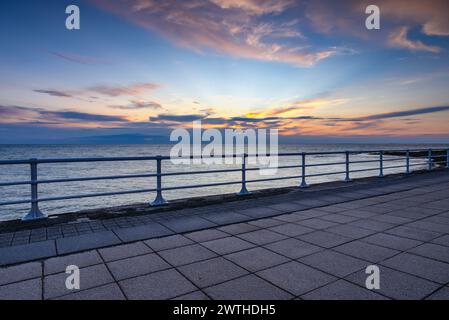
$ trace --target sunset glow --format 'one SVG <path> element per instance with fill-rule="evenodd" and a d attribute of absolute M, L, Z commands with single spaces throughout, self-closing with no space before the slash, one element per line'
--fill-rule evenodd
<path fill-rule="evenodd" d="M 191 126 L 193 120 L 201 120 L 205 128 L 277 128 L 281 136 L 295 138 L 333 136 L 346 137 L 348 141 L 357 136 L 386 137 L 393 139 L 411 138 L 425 135 L 429 141 L 442 141 L 449 138 L 449 2 L 444 0 L 422 1 L 418 0 L 374 1 L 381 11 L 381 30 L 367 30 L 365 26 L 365 8 L 373 1 L 213 0 L 165 1 L 147 0 L 105 0 L 57 1 L 44 0 L 40 1 L 1 2 L 0 99 L 0 143 L 60 142 L 80 137 L 129 134 L 166 135 L 174 128 Z M 81 29 L 68 31 L 65 27 L 65 7 L 75 3 L 81 10 Z"/>

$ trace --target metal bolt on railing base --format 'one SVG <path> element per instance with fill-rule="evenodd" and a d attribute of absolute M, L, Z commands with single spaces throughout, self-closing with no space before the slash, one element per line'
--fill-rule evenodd
<path fill-rule="evenodd" d="M 22 218 L 22 221 L 28 221 L 44 219 L 48 218 L 49 217 L 41 212 L 36 204 L 32 204 L 32 207 L 28 214 Z"/>

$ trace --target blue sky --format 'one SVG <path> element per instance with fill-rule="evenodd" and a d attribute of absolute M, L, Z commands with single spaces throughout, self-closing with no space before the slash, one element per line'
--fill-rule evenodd
<path fill-rule="evenodd" d="M 449 5 L 447 1 L 373 1 L 215 0 L 163 1 L 139 0 L 29 1 L 2 1 L 0 5 L 0 35 L 2 46 L 0 53 L 0 143 L 60 142 L 78 137 L 125 134 L 166 135 L 174 128 L 192 126 L 186 119 L 194 117 L 203 121 L 205 127 L 232 128 L 262 127 L 279 129 L 281 134 L 299 142 L 315 137 L 338 137 L 349 142 L 359 137 L 370 137 L 373 141 L 388 137 L 392 142 L 426 136 L 431 141 L 444 141 L 449 135 L 447 123 L 449 119 Z M 381 15 L 381 30 L 365 29 L 365 7 L 369 4 L 379 5 Z M 81 30 L 65 29 L 65 8 L 72 3 L 78 5 L 81 13 Z"/>

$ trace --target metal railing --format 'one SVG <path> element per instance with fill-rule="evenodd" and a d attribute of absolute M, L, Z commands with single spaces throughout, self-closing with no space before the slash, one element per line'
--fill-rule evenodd
<path fill-rule="evenodd" d="M 39 210 L 39 202 L 58 201 L 84 198 L 156 192 L 156 198 L 149 205 L 158 206 L 168 204 L 161 193 L 164 191 L 211 187 L 241 184 L 241 190 L 236 194 L 244 196 L 250 193 L 247 188 L 247 183 L 252 183 L 292 179 L 302 179 L 298 187 L 303 188 L 308 187 L 307 178 L 343 174 L 345 183 L 351 181 L 350 173 L 374 171 L 379 171 L 379 177 L 383 177 L 385 169 L 405 168 L 405 173 L 410 174 L 412 166 L 422 166 L 427 163 L 427 170 L 431 171 L 436 164 L 445 164 L 445 168 L 449 168 L 449 149 L 386 150 L 339 151 L 329 152 L 278 153 L 278 157 L 292 157 L 299 156 L 300 160 L 297 165 L 278 166 L 277 169 L 284 169 L 301 168 L 301 174 L 292 176 L 247 180 L 246 172 L 261 169 L 256 167 L 247 168 L 247 159 L 251 157 L 265 157 L 270 155 L 251 155 L 247 154 L 237 155 L 227 155 L 215 156 L 224 158 L 228 157 L 237 158 L 241 157 L 241 168 L 179 172 L 171 172 L 163 173 L 163 162 L 172 159 L 168 156 L 89 158 L 51 159 L 10 160 L 0 161 L 0 167 L 8 165 L 30 165 L 30 181 L 0 182 L 0 187 L 24 185 L 31 185 L 31 199 L 0 202 L 0 206 L 31 203 L 31 210 L 21 219 L 24 221 L 40 219 L 48 217 Z M 102 162 L 116 162 L 119 161 L 156 161 L 156 173 L 107 176 L 38 180 L 38 164 Z M 156 177 L 156 188 L 74 195 L 40 198 L 38 194 L 38 185 L 43 184 L 105 180 L 111 180 L 141 178 Z M 241 179 L 237 181 L 231 181 L 191 185 L 163 187 L 162 177 L 169 176 L 194 175 L 213 173 L 228 173 L 230 172 L 241 172 Z M 307 164 L 307 156 L 344 155 L 346 161 L 342 162 Z M 315 174 L 308 174 L 306 169 L 312 167 L 331 166 L 344 165 L 345 171 L 328 172 Z M 364 154 L 378 155 L 379 159 L 351 161 L 351 155 Z M 422 153 L 427 152 L 424 163 L 411 164 L 412 153 Z M 378 163 L 379 167 L 351 170 L 351 164 L 366 164 L 369 163 Z M 434 151 L 446 152 L 446 159 L 442 161 L 434 161 Z M 391 152 L 404 153 L 405 157 L 398 156 L 385 160 L 384 155 Z M 390 166 L 385 166 L 385 162 L 393 161 L 405 161 L 405 164 Z M 180 159 L 215 158 L 213 156 L 207 157 L 199 157 L 192 156 L 175 158 Z M 437 157 L 445 157 L 440 155 Z"/>

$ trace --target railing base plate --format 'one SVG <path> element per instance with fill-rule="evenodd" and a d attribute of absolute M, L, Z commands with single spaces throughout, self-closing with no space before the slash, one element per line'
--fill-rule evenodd
<path fill-rule="evenodd" d="M 154 201 L 150 202 L 150 206 L 161 206 L 168 205 L 168 203 L 165 199 L 161 198 L 156 198 Z"/>
<path fill-rule="evenodd" d="M 36 210 L 32 210 L 25 216 L 20 220 L 25 221 L 30 221 L 46 219 L 48 218 L 48 216 L 44 214 L 38 209 Z"/>
<path fill-rule="evenodd" d="M 250 195 L 252 193 L 250 192 L 246 189 L 243 189 L 235 195 L 240 196 Z"/>

